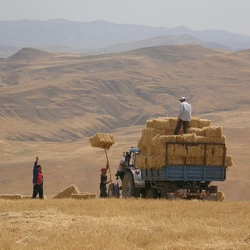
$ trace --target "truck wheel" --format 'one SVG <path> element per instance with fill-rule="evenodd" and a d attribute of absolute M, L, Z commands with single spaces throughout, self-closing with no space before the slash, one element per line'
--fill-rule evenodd
<path fill-rule="evenodd" d="M 139 197 L 140 195 L 140 189 L 135 188 L 135 186 L 133 176 L 131 172 L 129 171 L 127 171 L 124 176 L 123 178 L 122 185 L 122 194 L 123 198 L 129 198 L 133 196 L 135 197 Z"/>
<path fill-rule="evenodd" d="M 146 192 L 146 198 L 151 199 L 156 199 L 158 196 L 158 191 L 154 188 L 150 187 Z"/>

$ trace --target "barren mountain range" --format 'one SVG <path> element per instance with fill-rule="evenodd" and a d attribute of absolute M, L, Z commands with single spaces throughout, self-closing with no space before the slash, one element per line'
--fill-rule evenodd
<path fill-rule="evenodd" d="M 174 28 L 158 27 L 152 27 L 140 25 L 126 24 L 117 24 L 108 22 L 101 20 L 90 22 L 77 22 L 60 19 L 45 21 L 28 20 L 6 21 L 0 21 L 0 58 L 6 58 L 24 47 L 31 47 L 53 52 L 79 53 L 90 54 L 101 54 L 121 52 L 146 47 L 187 44 L 200 45 L 209 48 L 236 51 L 250 48 L 250 37 L 239 34 L 235 34 L 221 30 L 209 30 L 195 31 L 183 26 Z"/>
<path fill-rule="evenodd" d="M 219 185 L 228 198 L 232 200 L 250 199 L 248 190 L 250 175 L 247 165 L 249 161 L 248 153 L 249 149 L 248 137 L 249 133 L 250 53 L 249 49 L 233 52 L 209 49 L 198 45 L 167 45 L 142 48 L 125 52 L 97 55 L 51 53 L 32 48 L 23 48 L 16 53 L 0 61 L 0 168 L 0 193 L 20 193 L 29 194 L 31 187 L 32 166 L 36 155 L 40 156 L 41 162 L 44 167 L 45 181 L 45 191 L 49 197 L 71 184 L 75 184 L 82 190 L 98 193 L 99 177 L 99 170 L 105 163 L 105 156 L 102 150 L 90 147 L 88 138 L 97 132 L 113 133 L 118 141 L 109 151 L 112 172 L 115 173 L 119 160 L 128 147 L 136 145 L 147 119 L 165 116 L 177 116 L 180 96 L 185 96 L 193 106 L 194 116 L 212 120 L 212 125 L 221 126 L 226 137 L 228 150 L 234 160 L 234 166 L 229 169 L 227 180 Z"/>

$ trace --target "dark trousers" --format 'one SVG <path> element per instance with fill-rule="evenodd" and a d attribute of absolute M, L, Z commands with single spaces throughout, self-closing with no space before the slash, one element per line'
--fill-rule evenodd
<path fill-rule="evenodd" d="M 108 197 L 107 190 L 107 188 L 105 187 L 101 187 L 100 190 L 100 198 L 104 198 Z"/>
<path fill-rule="evenodd" d="M 121 181 L 122 181 L 125 174 L 125 172 L 123 172 L 117 171 L 116 176 L 118 180 L 118 177 L 120 177 Z"/>
<path fill-rule="evenodd" d="M 188 121 L 184 121 L 180 119 L 179 119 L 177 123 L 176 127 L 174 131 L 174 135 L 178 135 L 179 131 L 183 125 L 183 133 L 186 134 L 187 134 L 188 126 L 189 128 L 189 123 Z"/>
<path fill-rule="evenodd" d="M 33 193 L 32 198 L 36 198 L 37 194 L 39 194 L 39 198 L 42 199 L 43 199 L 43 185 L 44 184 L 40 185 L 37 184 L 33 186 Z"/>

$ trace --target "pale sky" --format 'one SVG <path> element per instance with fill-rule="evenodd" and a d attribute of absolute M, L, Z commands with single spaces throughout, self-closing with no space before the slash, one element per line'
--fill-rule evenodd
<path fill-rule="evenodd" d="M 98 20 L 105 20 L 113 23 L 126 24 L 137 24 L 155 27 L 160 27 L 173 28 L 179 26 L 184 25 L 193 30 L 203 30 L 208 29 L 219 30 L 223 30 L 231 32 L 250 36 L 250 0 L 0 0 L 0 21 L 9 20 L 18 20 L 22 19 L 33 20 L 47 20 L 61 18 L 71 21 L 79 21 L 88 22 Z"/>

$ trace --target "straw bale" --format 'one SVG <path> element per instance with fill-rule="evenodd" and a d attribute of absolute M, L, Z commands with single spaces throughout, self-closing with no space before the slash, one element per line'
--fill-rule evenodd
<path fill-rule="evenodd" d="M 158 149 L 158 147 L 154 147 L 152 144 L 148 146 L 146 150 L 146 155 L 151 156 L 155 155 L 157 153 Z"/>
<path fill-rule="evenodd" d="M 186 160 L 186 157 L 179 157 L 181 156 L 176 157 L 175 155 L 168 155 L 167 162 L 168 165 L 181 165 L 185 164 Z"/>
<path fill-rule="evenodd" d="M 154 159 L 154 168 L 158 168 L 156 169 L 162 168 L 165 164 L 166 166 L 166 156 L 156 156 Z M 153 168 L 152 166 L 151 168 Z"/>
<path fill-rule="evenodd" d="M 222 137 L 222 129 L 221 127 L 217 127 L 213 126 L 214 127 L 206 127 L 202 129 L 205 129 L 205 136 L 208 137 L 215 137 L 219 138 Z"/>
<path fill-rule="evenodd" d="M 200 119 L 196 117 L 192 117 L 191 121 L 189 123 L 189 127 L 192 128 L 199 128 L 199 123 Z"/>
<path fill-rule="evenodd" d="M 153 128 L 153 120 L 147 120 L 146 123 L 146 128 Z"/>
<path fill-rule="evenodd" d="M 32 199 L 32 196 L 30 195 L 26 195 L 28 196 L 22 196 L 22 199 Z"/>
<path fill-rule="evenodd" d="M 197 136 L 203 136 L 204 138 L 205 134 L 205 130 L 204 129 L 192 127 L 193 128 L 189 128 L 188 133 L 191 134 L 195 134 Z"/>
<path fill-rule="evenodd" d="M 142 146 L 142 139 L 140 137 L 137 144 L 138 149 L 139 148 L 143 147 Z"/>
<path fill-rule="evenodd" d="M 141 142 L 142 146 L 148 147 L 151 143 L 151 140 L 156 136 L 162 134 L 162 131 L 158 129 L 152 128 L 146 128 L 142 130 Z"/>
<path fill-rule="evenodd" d="M 18 200 L 22 199 L 22 195 L 18 194 L 2 194 L 1 196 L 0 194 L 0 199 L 11 200 Z"/>
<path fill-rule="evenodd" d="M 172 142 L 173 137 L 172 136 L 164 135 L 158 135 L 156 136 L 152 139 L 152 143 L 154 147 L 158 147 L 156 146 L 161 145 L 166 146 L 167 141 L 168 142 Z"/>
<path fill-rule="evenodd" d="M 88 199 L 91 199 L 96 197 L 96 194 L 86 193 L 80 193 L 78 194 L 71 194 L 70 198 L 77 199 L 86 199 L 84 200 Z"/>
<path fill-rule="evenodd" d="M 198 123 L 198 128 L 208 127 L 211 126 L 211 121 L 206 119 L 200 119 Z"/>
<path fill-rule="evenodd" d="M 103 133 L 96 133 L 94 136 L 89 138 L 89 140 L 91 144 L 93 147 L 97 147 L 105 149 L 109 149 L 115 142 L 115 140 L 114 136 L 109 134 Z"/>
<path fill-rule="evenodd" d="M 146 168 L 154 168 L 155 166 L 155 160 L 156 156 L 151 156 L 147 157 L 147 164 Z"/>
<path fill-rule="evenodd" d="M 164 130 L 163 135 L 174 135 L 174 129 L 165 130 L 167 129 L 163 130 L 163 132 Z M 180 130 L 181 132 L 183 131 L 181 130 Z"/>
<path fill-rule="evenodd" d="M 225 143 L 226 139 L 226 138 L 224 135 L 220 137 L 206 137 L 206 142 L 215 143 Z"/>
<path fill-rule="evenodd" d="M 226 155 L 225 162 L 225 166 L 229 167 L 235 165 L 233 163 L 232 156 L 230 155 Z"/>
<path fill-rule="evenodd" d="M 174 131 L 177 124 L 178 118 L 170 117 L 168 119 L 170 122 L 170 130 L 173 130 Z"/>
<path fill-rule="evenodd" d="M 167 130 L 171 129 L 170 128 L 170 121 L 167 119 L 153 119 L 153 128 Z"/>
<path fill-rule="evenodd" d="M 197 142 L 198 143 L 206 143 L 210 141 L 209 138 L 201 136 L 196 136 Z"/>
<path fill-rule="evenodd" d="M 217 194 L 216 199 L 217 197 L 217 201 L 223 201 L 225 198 L 225 194 L 223 192 L 219 191 Z"/>
<path fill-rule="evenodd" d="M 187 153 L 185 146 L 181 144 L 177 144 L 175 145 L 174 146 L 174 152 L 175 156 L 184 157 L 186 157 Z"/>
<path fill-rule="evenodd" d="M 52 198 L 53 199 L 59 199 L 70 198 L 72 194 L 78 194 L 80 193 L 77 187 L 73 185 L 70 185 L 69 187 L 62 191 Z"/>
<path fill-rule="evenodd" d="M 147 157 L 141 154 L 138 156 L 137 156 L 136 160 L 136 164 L 138 168 L 143 169 L 147 168 L 146 167 L 146 159 Z"/>
<path fill-rule="evenodd" d="M 222 145 L 207 145 L 206 150 L 206 152 L 207 156 L 216 157 L 221 157 L 219 158 L 223 157 L 224 150 L 224 146 Z"/>
<path fill-rule="evenodd" d="M 183 134 L 183 141 L 185 142 L 196 143 L 197 139 L 196 140 L 196 135 L 194 134 Z"/>
<path fill-rule="evenodd" d="M 221 165 L 223 165 L 223 158 L 221 157 L 208 155 L 206 158 L 206 165 L 216 166 Z"/>
<path fill-rule="evenodd" d="M 223 163 L 223 146 L 221 145 L 207 145 L 206 152 L 206 164 L 209 165 L 222 165 Z"/>
<path fill-rule="evenodd" d="M 199 144 L 195 146 L 189 146 L 185 147 L 187 148 L 187 159 L 191 157 L 195 157 L 202 158 L 200 157 L 204 158 L 205 154 L 205 145 L 201 144 Z"/>
<path fill-rule="evenodd" d="M 198 165 L 204 165 L 204 157 L 189 156 L 188 158 L 187 156 L 186 163 L 186 164 L 191 165 L 191 164 Z"/>

